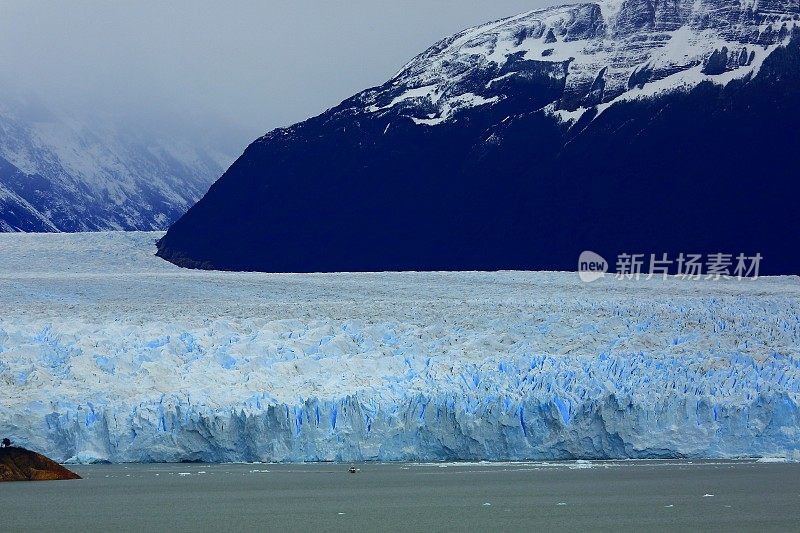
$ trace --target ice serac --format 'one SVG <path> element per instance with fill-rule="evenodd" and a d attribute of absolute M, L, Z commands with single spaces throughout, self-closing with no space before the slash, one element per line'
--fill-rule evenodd
<path fill-rule="evenodd" d="M 299 275 L 191 271 L 152 257 L 153 244 L 160 235 L 115 233 L 63 235 L 0 235 L 0 435 L 62 461 L 242 461 L 555 459 L 760 456 L 800 460 L 800 280 L 796 276 L 749 280 L 617 280 L 610 276 L 585 285 L 575 273 L 531 272 L 459 272 Z"/>
<path fill-rule="evenodd" d="M 401 68 L 386 84 L 363 91 L 315 118 L 270 132 L 255 142 L 190 211 L 172 226 L 160 244 L 159 255 L 182 266 L 271 272 L 420 270 L 571 269 L 581 251 L 591 249 L 608 258 L 621 253 L 763 253 L 765 273 L 800 273 L 800 249 L 786 245 L 799 221 L 792 203 L 798 192 L 794 154 L 800 144 L 798 4 L 793 1 L 745 2 L 722 0 L 612 0 L 536 10 L 466 30 L 437 43 Z"/>

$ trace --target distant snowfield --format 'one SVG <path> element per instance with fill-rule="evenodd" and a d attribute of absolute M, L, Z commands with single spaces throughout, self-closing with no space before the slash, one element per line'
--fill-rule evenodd
<path fill-rule="evenodd" d="M 0 234 L 0 435 L 63 460 L 79 462 L 114 461 L 492 460 L 653 457 L 720 457 L 757 456 L 800 460 L 800 281 L 797 277 L 765 278 L 756 281 L 604 280 L 584 285 L 575 273 L 516 272 L 480 273 L 277 274 L 186 271 L 153 256 L 160 233 L 97 233 L 93 234 Z"/>

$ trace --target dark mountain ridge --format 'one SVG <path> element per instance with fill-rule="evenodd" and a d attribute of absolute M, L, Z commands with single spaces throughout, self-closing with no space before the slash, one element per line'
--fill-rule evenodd
<path fill-rule="evenodd" d="M 799 220 L 794 204 L 799 191 L 793 154 L 800 148 L 798 93 L 800 86 L 800 36 L 794 27 L 799 9 L 796 3 L 774 2 L 744 9 L 736 2 L 677 3 L 672 16 L 646 9 L 648 2 L 626 1 L 619 6 L 606 3 L 565 6 L 529 13 L 462 32 L 424 52 L 384 86 L 365 91 L 321 115 L 257 139 L 190 211 L 173 225 L 159 244 L 159 255 L 179 265 L 198 268 L 284 272 L 418 270 L 575 270 L 581 250 L 594 250 L 613 262 L 617 254 L 742 253 L 763 255 L 760 274 L 800 274 L 800 252 L 793 245 Z"/>

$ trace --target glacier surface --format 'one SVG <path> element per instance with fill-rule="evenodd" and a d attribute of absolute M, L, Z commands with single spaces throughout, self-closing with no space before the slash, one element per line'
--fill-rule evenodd
<path fill-rule="evenodd" d="M 800 280 L 796 277 L 764 278 L 755 281 L 619 280 L 608 278 L 584 285 L 575 273 L 537 272 L 454 273 L 302 274 L 231 273 L 183 270 L 152 256 L 159 233 L 98 233 L 90 234 L 0 234 L 0 435 L 61 460 L 70 462 L 402 460 L 484 460 L 758 456 L 800 459 Z"/>

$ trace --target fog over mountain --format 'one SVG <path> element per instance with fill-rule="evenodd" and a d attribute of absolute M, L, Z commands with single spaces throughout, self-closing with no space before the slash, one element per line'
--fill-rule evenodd
<path fill-rule="evenodd" d="M 0 85 L 26 95 L 32 94 L 51 109 L 91 117 L 102 115 L 152 134 L 197 136 L 205 142 L 210 135 L 220 150 L 236 158 L 253 137 L 317 114 L 364 87 L 380 84 L 428 44 L 467 26 L 549 4 L 547 0 L 462 1 L 385 0 L 262 2 L 131 2 L 121 3 L 81 0 L 67 3 L 36 1 L 5 1 L 0 18 Z"/>
<path fill-rule="evenodd" d="M 0 18 L 0 231 L 158 230 L 166 228 L 195 203 L 256 136 L 322 112 L 361 87 L 377 84 L 405 64 L 423 46 L 459 28 L 531 7 L 536 2 L 513 0 L 492 4 L 476 2 L 292 2 L 169 2 L 108 2 L 81 0 L 67 3 L 13 1 L 4 3 Z"/>

